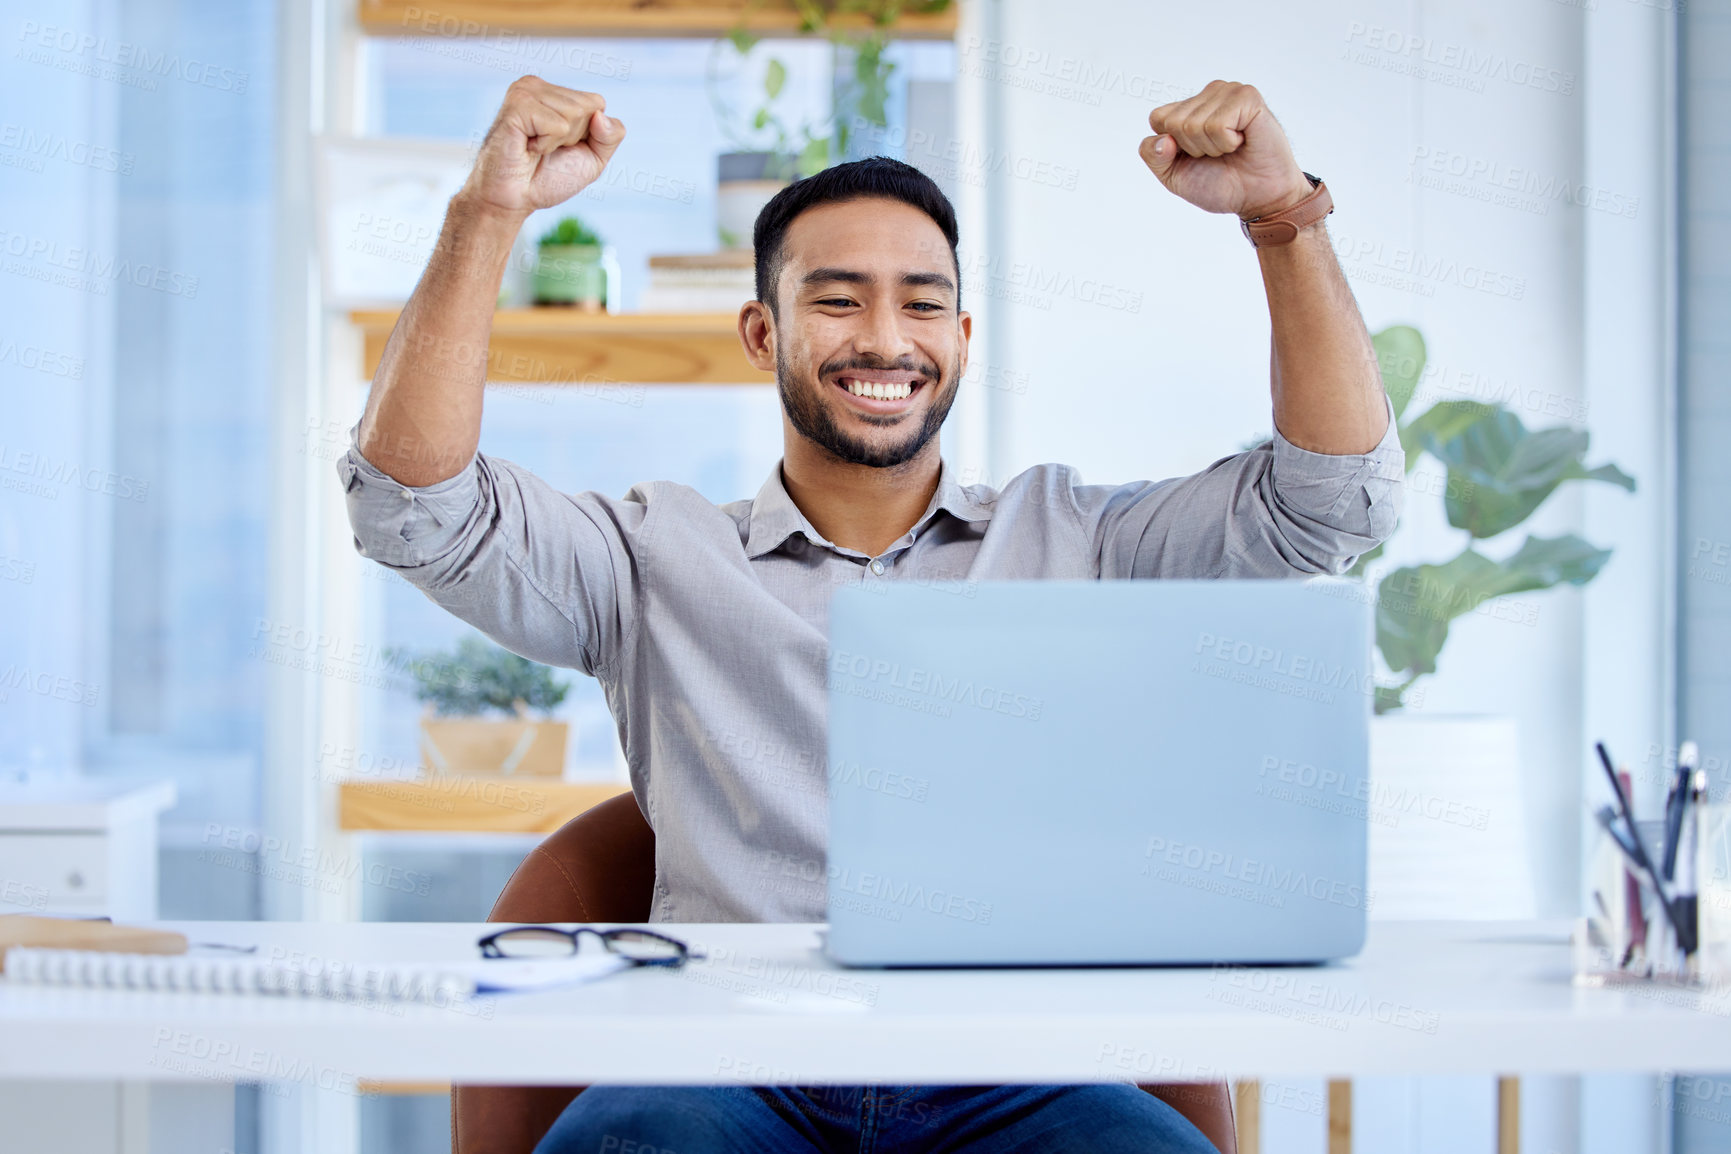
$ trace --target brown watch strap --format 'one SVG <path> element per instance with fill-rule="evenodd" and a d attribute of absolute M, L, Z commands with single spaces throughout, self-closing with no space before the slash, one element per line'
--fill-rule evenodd
<path fill-rule="evenodd" d="M 1296 240 L 1301 230 L 1320 221 L 1334 210 L 1334 205 L 1325 184 L 1318 178 L 1304 173 L 1314 186 L 1310 195 L 1294 205 L 1280 212 L 1248 220 L 1241 220 L 1241 228 L 1254 247 L 1270 247 L 1288 244 Z"/>

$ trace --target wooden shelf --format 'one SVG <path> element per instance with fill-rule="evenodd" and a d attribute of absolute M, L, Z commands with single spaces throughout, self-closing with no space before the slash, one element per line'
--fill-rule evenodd
<path fill-rule="evenodd" d="M 345 781 L 338 785 L 338 827 L 345 831 L 550 833 L 590 807 L 630 790 L 624 783 L 577 783 L 546 779 L 450 775 L 400 781 Z"/>
<path fill-rule="evenodd" d="M 739 342 L 736 313 L 668 314 L 604 314 L 557 307 L 498 310 L 488 353 L 488 381 L 603 386 L 612 384 L 771 384 L 774 375 L 760 372 L 749 364 Z M 350 313 L 350 320 L 364 331 L 363 376 L 370 378 L 375 372 L 399 310 L 363 310 Z"/>
<path fill-rule="evenodd" d="M 793 0 L 506 0 L 359 0 L 359 22 L 364 32 L 377 36 L 417 36 L 486 41 L 507 32 L 551 36 L 719 38 L 742 24 L 759 35 L 799 35 L 799 17 Z M 901 16 L 893 26 L 896 39 L 954 39 L 957 23 L 957 0 L 940 13 L 927 15 L 912 13 Z M 865 29 L 868 21 L 858 13 L 835 16 L 833 26 L 842 29 Z"/>

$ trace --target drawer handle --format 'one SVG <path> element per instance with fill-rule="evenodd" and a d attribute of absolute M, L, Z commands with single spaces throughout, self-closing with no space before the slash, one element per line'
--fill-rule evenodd
<path fill-rule="evenodd" d="M 84 879 L 81 873 L 75 870 L 67 876 L 67 881 L 68 887 L 72 889 L 82 889 L 84 885 Z"/>

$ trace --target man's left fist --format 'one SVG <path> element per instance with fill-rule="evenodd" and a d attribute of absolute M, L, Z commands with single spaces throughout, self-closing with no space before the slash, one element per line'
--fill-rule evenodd
<path fill-rule="evenodd" d="M 1150 114 L 1150 125 L 1156 134 L 1141 141 L 1139 153 L 1159 180 L 1175 195 L 1211 213 L 1235 213 L 1245 220 L 1276 213 L 1307 197 L 1313 189 L 1295 160 L 1286 136 L 1254 86 L 1215 80 L 1194 97 L 1158 107 Z"/>

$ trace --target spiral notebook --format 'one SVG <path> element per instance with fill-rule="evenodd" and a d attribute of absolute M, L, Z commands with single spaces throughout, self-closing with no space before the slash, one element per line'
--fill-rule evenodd
<path fill-rule="evenodd" d="M 14 946 L 5 952 L 4 981 L 8 983 L 103 989 L 115 989 L 440 1004 L 487 994 L 541 990 L 591 981 L 630 966 L 625 958 L 601 952 L 554 959 L 503 959 L 425 963 L 357 963 L 325 962 L 315 967 L 250 957 L 136 954 Z"/>

